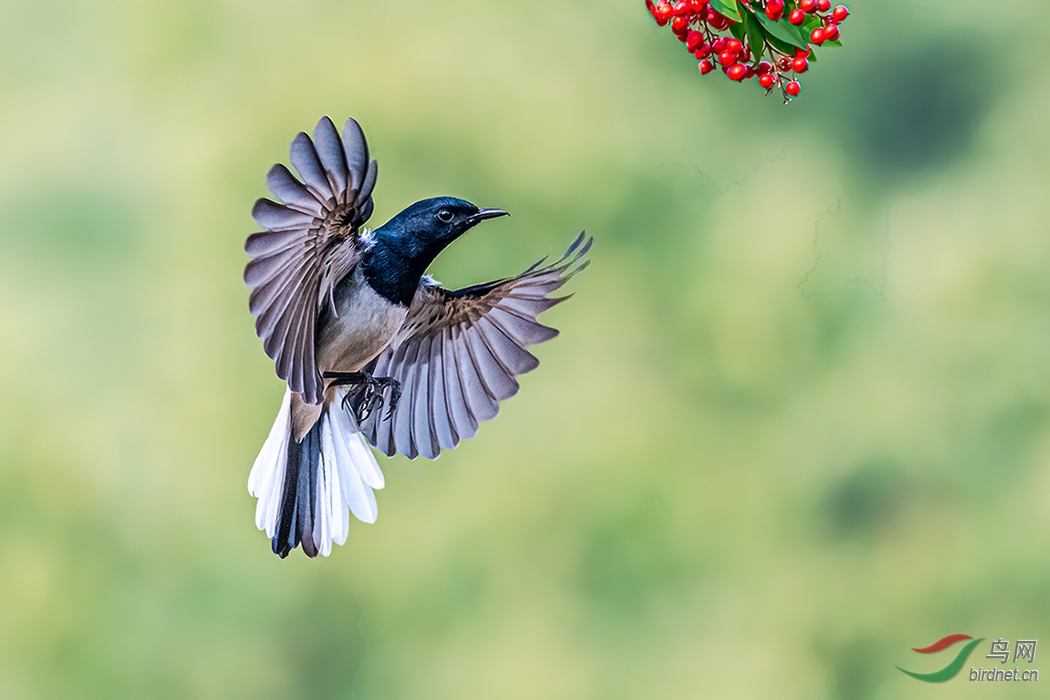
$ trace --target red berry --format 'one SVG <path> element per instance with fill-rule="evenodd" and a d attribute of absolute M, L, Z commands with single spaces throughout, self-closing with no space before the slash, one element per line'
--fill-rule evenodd
<path fill-rule="evenodd" d="M 664 26 L 671 18 L 673 14 L 673 9 L 670 3 L 666 2 L 660 2 L 656 7 L 655 16 L 658 22 L 662 22 L 661 26 Z"/>
<path fill-rule="evenodd" d="M 788 20 L 793 26 L 800 26 L 805 22 L 806 14 L 803 10 L 796 8 L 789 13 Z"/>
<path fill-rule="evenodd" d="M 822 13 L 831 10 L 831 0 L 817 0 L 817 7 L 818 11 Z"/>
<path fill-rule="evenodd" d="M 832 24 L 825 28 L 825 41 L 837 41 L 840 37 L 840 31 L 837 25 Z"/>
<path fill-rule="evenodd" d="M 688 30 L 688 21 L 685 17 L 679 16 L 675 16 L 671 22 L 672 29 L 676 34 L 683 33 Z"/>
<path fill-rule="evenodd" d="M 692 12 L 697 13 L 704 10 L 707 0 L 689 0 L 689 7 Z"/>
<path fill-rule="evenodd" d="M 704 42 L 703 34 L 701 32 L 693 30 L 694 31 L 689 31 L 686 37 L 686 48 L 691 53 L 696 52 Z"/>
<path fill-rule="evenodd" d="M 713 28 L 719 31 L 725 30 L 730 24 L 729 19 L 714 11 L 714 15 L 713 19 L 709 13 L 708 24 Z"/>
<path fill-rule="evenodd" d="M 801 85 L 796 81 L 791 81 L 786 84 L 784 89 L 787 94 L 793 97 L 799 95 L 801 91 Z"/>
<path fill-rule="evenodd" d="M 756 70 L 754 66 L 750 64 L 746 64 L 745 67 L 746 68 L 745 79 L 750 79 L 756 76 Z"/>
<path fill-rule="evenodd" d="M 772 70 L 772 64 L 766 61 L 761 61 L 757 67 L 757 71 L 760 75 L 768 73 Z"/>
<path fill-rule="evenodd" d="M 711 53 L 711 45 L 705 42 L 695 51 L 694 55 L 699 59 L 708 57 Z"/>
<path fill-rule="evenodd" d="M 727 71 L 727 75 L 730 79 L 738 82 L 743 80 L 746 76 L 747 70 L 745 66 L 739 63 L 731 66 Z"/>
<path fill-rule="evenodd" d="M 773 75 L 767 72 L 760 75 L 758 79 L 759 85 L 764 88 L 769 89 L 774 85 L 775 79 Z"/>
<path fill-rule="evenodd" d="M 687 0 L 678 0 L 673 6 L 673 11 L 675 16 L 683 16 L 689 13 L 689 6 Z"/>
<path fill-rule="evenodd" d="M 819 45 L 823 44 L 826 38 L 824 28 L 818 27 L 813 29 L 810 35 L 810 41 L 814 44 Z"/>
<path fill-rule="evenodd" d="M 792 68 L 792 63 L 793 59 L 787 56 L 783 56 L 778 59 L 778 64 L 779 68 L 783 71 L 790 71 Z"/>
<path fill-rule="evenodd" d="M 726 45 L 726 49 L 734 54 L 738 54 L 743 50 L 743 43 L 739 39 L 733 38 L 727 41 Z"/>
<path fill-rule="evenodd" d="M 727 41 L 723 38 L 718 38 L 712 45 L 712 51 L 717 54 L 719 54 L 727 49 Z"/>
<path fill-rule="evenodd" d="M 800 57 L 808 58 L 811 54 L 811 49 L 805 48 L 807 49 L 796 48 L 794 54 L 795 57 Z"/>
<path fill-rule="evenodd" d="M 735 54 L 727 49 L 718 55 L 718 59 L 719 63 L 723 66 L 728 66 L 733 65 L 736 61 L 736 54 Z"/>
<path fill-rule="evenodd" d="M 800 9 L 807 13 L 812 13 L 816 10 L 817 4 L 817 0 L 801 0 L 799 4 Z"/>
<path fill-rule="evenodd" d="M 769 1 L 765 9 L 765 13 L 768 18 L 774 21 L 778 21 L 783 16 L 783 12 L 785 8 L 784 0 L 769 0 Z"/>
<path fill-rule="evenodd" d="M 847 7 L 843 5 L 839 5 L 834 8 L 832 15 L 833 20 L 837 23 L 845 20 L 849 15 L 849 11 Z"/>
<path fill-rule="evenodd" d="M 709 60 L 700 60 L 699 65 L 699 70 L 702 75 L 706 75 L 714 70 L 714 64 Z"/>
<path fill-rule="evenodd" d="M 792 63 L 792 70 L 796 73 L 805 73 L 808 69 L 808 60 L 803 57 L 796 57 Z"/>

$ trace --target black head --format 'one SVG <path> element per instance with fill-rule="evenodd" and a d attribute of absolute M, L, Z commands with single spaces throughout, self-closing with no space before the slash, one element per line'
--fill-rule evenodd
<path fill-rule="evenodd" d="M 419 201 L 409 206 L 377 230 L 377 235 L 385 236 L 405 257 L 430 256 L 428 263 L 444 248 L 475 225 L 486 219 L 506 215 L 505 211 L 494 209 L 482 209 L 467 201 L 451 197 L 439 197 Z"/>
<path fill-rule="evenodd" d="M 409 302 L 427 267 L 445 247 L 479 223 L 484 220 L 506 215 L 505 211 L 497 209 L 484 209 L 464 200 L 451 197 L 438 197 L 415 202 L 375 231 L 376 244 L 366 268 L 373 286 L 387 297 L 400 303 Z M 379 287 L 392 287 L 384 290 Z"/>

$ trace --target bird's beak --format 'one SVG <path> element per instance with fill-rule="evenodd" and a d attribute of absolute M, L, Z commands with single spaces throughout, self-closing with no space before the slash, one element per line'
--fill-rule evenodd
<path fill-rule="evenodd" d="M 509 215 L 509 213 L 501 209 L 483 208 L 471 217 L 475 221 L 480 221 Z"/>

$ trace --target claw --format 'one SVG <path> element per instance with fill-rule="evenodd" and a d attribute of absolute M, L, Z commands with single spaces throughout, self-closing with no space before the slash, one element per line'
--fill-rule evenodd
<path fill-rule="evenodd" d="M 391 401 L 387 415 L 388 419 L 392 417 L 401 394 L 400 382 L 390 377 L 375 377 L 366 373 L 346 373 L 326 372 L 323 376 L 327 379 L 335 380 L 329 386 L 347 385 L 352 387 L 343 397 L 341 401 L 342 408 L 349 412 L 353 412 L 352 402 L 360 396 L 360 402 L 356 415 L 358 422 L 363 423 L 373 412 L 377 407 L 381 407 L 384 402 L 384 391 L 388 386 L 391 390 Z"/>
<path fill-rule="evenodd" d="M 392 418 L 397 407 L 401 394 L 400 381 L 391 378 L 387 378 L 390 379 L 391 394 L 390 403 L 386 417 L 388 420 Z"/>
<path fill-rule="evenodd" d="M 370 385 L 359 409 L 359 413 L 358 418 L 359 422 L 364 422 L 372 413 L 376 408 L 381 406 L 383 402 L 383 397 L 381 393 L 377 391 Z"/>

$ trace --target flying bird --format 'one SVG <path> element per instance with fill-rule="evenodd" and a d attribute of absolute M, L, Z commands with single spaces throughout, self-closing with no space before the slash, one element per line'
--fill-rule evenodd
<path fill-rule="evenodd" d="M 290 159 L 299 177 L 282 164 L 274 165 L 267 175 L 268 188 L 279 201 L 258 199 L 252 217 L 264 230 L 249 236 L 244 247 L 251 259 L 244 272 L 257 334 L 287 388 L 274 424 L 253 465 L 248 482 L 249 493 L 257 498 L 256 525 L 271 538 L 273 552 L 283 558 L 300 545 L 307 556 L 329 555 L 333 544 L 346 542 L 351 514 L 363 522 L 374 523 L 377 513 L 374 490 L 383 488 L 384 477 L 371 450 L 431 459 L 477 433 L 479 422 L 495 418 L 501 401 L 518 392 L 517 375 L 533 370 L 539 362 L 526 348 L 554 337 L 559 332 L 536 321 L 539 314 L 567 298 L 549 296 L 584 267 L 591 241 L 580 234 L 563 257 L 549 266 L 540 261 L 517 276 L 450 291 L 424 273 L 441 250 L 482 221 L 506 215 L 504 210 L 483 208 L 458 198 L 440 197 L 415 202 L 374 231 L 364 227 L 372 212 L 377 169 L 358 121 L 349 118 L 341 135 L 331 120 L 324 116 L 310 136 L 302 132 L 291 142 Z"/>

